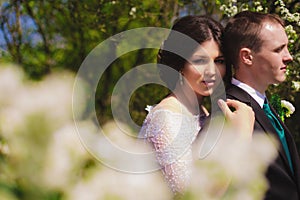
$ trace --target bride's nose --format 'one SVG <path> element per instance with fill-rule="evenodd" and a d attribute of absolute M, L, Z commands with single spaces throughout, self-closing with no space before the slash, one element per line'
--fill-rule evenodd
<path fill-rule="evenodd" d="M 209 61 L 209 63 L 206 67 L 204 71 L 204 75 L 210 75 L 211 76 L 216 74 L 216 67 L 215 63 L 211 61 L 210 63 Z"/>

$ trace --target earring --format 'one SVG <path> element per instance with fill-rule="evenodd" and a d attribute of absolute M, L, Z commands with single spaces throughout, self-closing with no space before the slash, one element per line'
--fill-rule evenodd
<path fill-rule="evenodd" d="M 183 76 L 181 71 L 179 74 L 179 77 L 180 85 L 183 85 Z"/>

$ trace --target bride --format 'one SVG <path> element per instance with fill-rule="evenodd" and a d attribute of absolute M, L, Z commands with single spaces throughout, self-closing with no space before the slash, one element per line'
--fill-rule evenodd
<path fill-rule="evenodd" d="M 199 132 L 203 127 L 210 114 L 207 109 L 203 106 L 203 98 L 212 95 L 216 88 L 222 81 L 221 75 L 224 78 L 226 70 L 224 59 L 221 49 L 221 36 L 223 28 L 221 24 L 210 18 L 205 16 L 186 16 L 176 21 L 172 28 L 168 37 L 165 41 L 158 54 L 158 66 L 161 78 L 173 92 L 159 102 L 157 105 L 148 107 L 149 112 L 142 126 L 140 133 L 153 146 L 156 156 L 158 162 L 161 167 L 162 172 L 169 186 L 175 195 L 183 193 L 188 186 L 191 178 L 192 152 L 192 144 L 195 140 Z M 218 100 L 218 105 L 223 112 L 227 121 L 239 130 L 243 130 L 240 134 L 250 138 L 253 130 L 254 116 L 252 109 L 246 105 L 237 101 L 231 100 L 224 101 Z M 178 37 L 178 33 L 181 33 L 197 42 L 197 44 L 190 43 L 183 37 Z M 169 49 L 176 51 L 181 52 L 183 56 L 172 53 Z M 233 113 L 228 107 L 232 107 L 236 110 Z"/>

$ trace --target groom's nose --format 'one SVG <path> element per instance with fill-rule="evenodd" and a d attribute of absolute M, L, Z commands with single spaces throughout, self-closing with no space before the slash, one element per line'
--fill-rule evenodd
<path fill-rule="evenodd" d="M 287 47 L 284 52 L 283 58 L 283 62 L 286 64 L 294 60 L 293 59 L 293 58 L 288 49 Z"/>

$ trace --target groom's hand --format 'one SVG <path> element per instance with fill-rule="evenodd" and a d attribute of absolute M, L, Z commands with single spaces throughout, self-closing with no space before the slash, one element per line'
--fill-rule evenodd
<path fill-rule="evenodd" d="M 251 138 L 253 133 L 255 117 L 254 118 L 254 113 L 251 107 L 239 101 L 235 100 L 227 99 L 225 103 L 222 99 L 218 100 L 218 104 L 225 116 L 225 117 L 229 124 L 237 133 L 247 137 L 247 138 Z M 230 108 L 231 108 L 235 109 L 234 110 L 233 112 Z"/>

